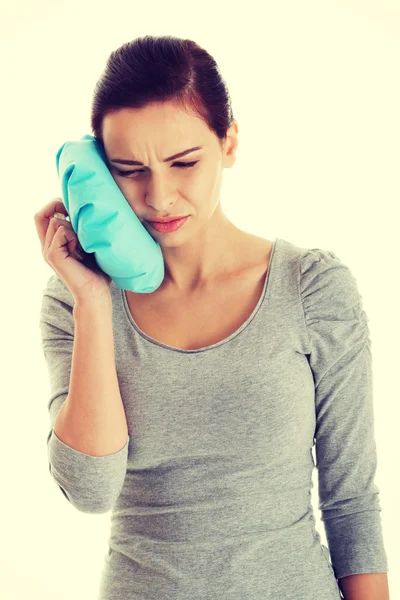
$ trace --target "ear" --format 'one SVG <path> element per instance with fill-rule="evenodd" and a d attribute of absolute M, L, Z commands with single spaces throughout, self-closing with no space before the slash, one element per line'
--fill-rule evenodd
<path fill-rule="evenodd" d="M 223 143 L 222 147 L 223 155 L 222 163 L 224 168 L 228 168 L 232 167 L 235 162 L 236 158 L 236 153 L 238 145 L 238 134 L 239 130 L 237 121 L 235 120 L 232 124 L 227 131 L 226 138 Z"/>

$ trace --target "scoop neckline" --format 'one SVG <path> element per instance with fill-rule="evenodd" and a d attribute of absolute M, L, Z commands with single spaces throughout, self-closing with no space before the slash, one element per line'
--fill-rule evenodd
<path fill-rule="evenodd" d="M 124 289 L 120 288 L 120 296 L 123 305 L 124 311 L 129 323 L 139 335 L 143 339 L 152 344 L 167 350 L 187 354 L 193 354 L 212 350 L 229 342 L 243 331 L 257 315 L 265 299 L 267 293 L 271 270 L 279 238 L 275 238 L 272 242 L 272 248 L 269 261 L 262 292 L 261 293 L 258 301 L 252 313 L 242 325 L 235 331 L 227 337 L 211 345 L 195 349 L 183 349 L 168 345 L 155 339 L 144 332 L 137 324 L 131 314 Z"/>

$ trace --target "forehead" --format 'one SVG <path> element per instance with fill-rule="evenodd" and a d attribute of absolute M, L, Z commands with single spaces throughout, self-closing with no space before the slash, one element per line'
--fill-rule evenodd
<path fill-rule="evenodd" d="M 142 148 L 145 152 L 147 143 L 163 152 L 171 150 L 171 154 L 177 146 L 184 148 L 205 143 L 210 139 L 211 133 L 205 122 L 197 116 L 187 112 L 175 103 L 167 103 L 153 103 L 142 108 L 124 108 L 105 116 L 102 129 L 104 144 L 109 152 L 128 150 L 127 146 L 138 151 Z"/>

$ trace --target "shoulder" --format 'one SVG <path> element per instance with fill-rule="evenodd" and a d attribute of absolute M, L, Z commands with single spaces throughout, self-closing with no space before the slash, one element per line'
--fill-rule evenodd
<path fill-rule="evenodd" d="M 307 330 L 312 344 L 319 348 L 318 353 L 320 360 L 323 353 L 321 349 L 325 347 L 332 361 L 337 352 L 337 355 L 345 354 L 349 348 L 354 348 L 360 345 L 366 346 L 369 342 L 369 331 L 368 326 L 369 318 L 364 308 L 363 298 L 360 292 L 356 278 L 349 267 L 333 251 L 316 248 L 304 250 L 300 258 L 300 293 Z"/>
<path fill-rule="evenodd" d="M 313 306 L 324 303 L 329 307 L 336 309 L 344 309 L 350 306 L 359 299 L 359 293 L 356 279 L 353 274 L 348 265 L 343 262 L 336 253 L 331 250 L 316 248 L 305 249 L 301 252 L 299 261 L 300 277 L 300 291 L 303 302 L 306 309 L 311 309 Z"/>

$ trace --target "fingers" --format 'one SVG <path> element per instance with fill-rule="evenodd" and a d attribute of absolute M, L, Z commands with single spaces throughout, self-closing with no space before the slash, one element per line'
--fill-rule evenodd
<path fill-rule="evenodd" d="M 60 227 L 60 223 L 59 221 L 58 223 L 56 219 L 51 219 L 49 224 L 48 225 L 45 237 L 43 248 L 43 252 L 44 256 L 48 257 L 50 250 L 51 245 L 57 232 Z"/>
<path fill-rule="evenodd" d="M 62 246 L 66 247 L 66 253 L 80 261 L 85 261 L 86 256 L 87 256 L 79 242 L 70 222 L 64 219 L 51 218 L 46 234 L 43 250 L 43 255 L 46 261 L 50 258 L 50 253 L 55 252 Z M 57 233 L 60 228 L 61 230 L 60 234 Z"/>
<path fill-rule="evenodd" d="M 70 222 L 70 220 L 69 216 L 65 216 L 65 214 L 59 212 L 55 212 L 53 216 L 66 221 L 69 222 Z"/>
<path fill-rule="evenodd" d="M 53 217 L 55 212 L 68 216 L 68 213 L 64 204 L 61 198 L 55 198 L 34 215 L 34 220 L 37 232 L 42 248 L 42 254 L 45 249 L 45 241 L 50 219 Z"/>
<path fill-rule="evenodd" d="M 68 213 L 64 204 L 61 198 L 54 198 L 34 215 L 35 220 L 46 217 L 47 218 L 51 218 L 55 212 L 59 212 L 67 216 Z"/>

